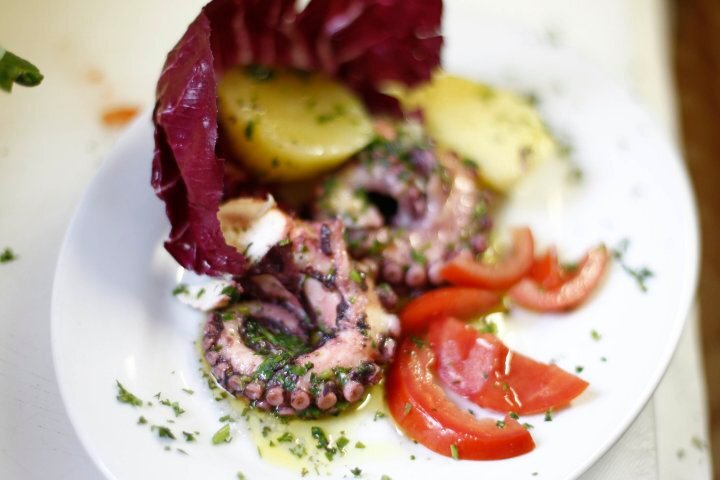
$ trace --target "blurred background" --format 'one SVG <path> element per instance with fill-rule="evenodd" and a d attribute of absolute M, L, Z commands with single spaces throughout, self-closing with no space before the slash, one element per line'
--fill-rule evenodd
<path fill-rule="evenodd" d="M 43 85 L 34 89 L 15 88 L 12 96 L 0 92 L 0 248 L 12 244 L 23 261 L 0 268 L 0 313 L 0 479 L 97 479 L 102 477 L 75 437 L 57 393 L 49 345 L 49 305 L 53 270 L 64 231 L 83 190 L 129 121 L 153 105 L 155 83 L 166 54 L 205 2 L 201 0 L 127 0 L 123 2 L 100 0 L 0 0 L 0 45 L 36 63 L 46 77 Z M 532 31 L 550 45 L 577 50 L 634 93 L 681 148 L 694 184 L 701 219 L 703 252 L 698 301 L 672 363 L 655 396 L 620 443 L 583 478 L 711 479 L 711 461 L 720 466 L 720 71 L 720 0 L 502 0 L 466 0 L 480 15 L 517 24 Z M 19 283 L 25 293 L 17 293 Z"/>

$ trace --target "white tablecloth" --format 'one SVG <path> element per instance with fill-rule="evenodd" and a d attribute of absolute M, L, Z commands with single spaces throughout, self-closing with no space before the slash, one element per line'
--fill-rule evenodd
<path fill-rule="evenodd" d="M 0 44 L 38 63 L 47 79 L 38 89 L 17 88 L 11 96 L 0 93 L 0 250 L 9 245 L 21 256 L 18 261 L 0 265 L 0 479 L 99 479 L 100 475 L 75 436 L 59 398 L 52 365 L 49 334 L 49 311 L 52 276 L 62 237 L 83 190 L 120 133 L 103 127 L 98 119 L 105 108 L 121 105 L 152 106 L 154 83 L 165 56 L 204 1 L 128 0 L 121 2 L 81 0 L 1 0 L 0 5 Z M 465 0 L 482 15 L 510 20 L 547 36 L 548 40 L 580 51 L 617 79 L 629 85 L 672 135 L 675 131 L 674 101 L 669 70 L 667 7 L 659 0 Z M 582 479 L 709 479 L 711 475 L 707 451 L 694 445 L 693 439 L 706 440 L 706 413 L 697 338 L 697 314 L 692 314 L 674 359 L 656 394 L 620 441 L 584 475 Z"/>

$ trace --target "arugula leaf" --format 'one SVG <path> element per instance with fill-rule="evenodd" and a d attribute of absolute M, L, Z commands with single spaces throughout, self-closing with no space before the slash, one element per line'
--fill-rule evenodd
<path fill-rule="evenodd" d="M 0 47 L 0 89 L 11 93 L 13 83 L 29 87 L 39 85 L 44 77 L 36 66 L 12 53 Z"/>

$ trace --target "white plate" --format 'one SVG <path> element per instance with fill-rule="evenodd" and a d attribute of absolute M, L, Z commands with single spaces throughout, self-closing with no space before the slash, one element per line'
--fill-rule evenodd
<path fill-rule="evenodd" d="M 542 416 L 528 417 L 537 446 L 532 453 L 509 460 L 489 462 L 459 462 L 437 456 L 398 436 L 389 420 L 375 422 L 366 418 L 352 427 L 349 435 L 385 452 L 379 456 L 354 453 L 336 461 L 332 477 L 350 476 L 349 469 L 360 465 L 366 478 L 428 478 L 431 474 L 465 478 L 518 479 L 539 471 L 543 478 L 566 479 L 577 477 L 604 453 L 626 429 L 652 394 L 674 351 L 695 287 L 698 256 L 697 222 L 687 177 L 677 153 L 629 95 L 573 54 L 547 45 L 530 34 L 514 32 L 458 15 L 449 15 L 444 25 L 447 36 L 446 69 L 498 85 L 538 94 L 541 110 L 551 126 L 568 138 L 574 147 L 574 160 L 583 172 L 583 182 L 573 187 L 547 170 L 524 184 L 507 206 L 502 223 L 531 225 L 541 244 L 555 242 L 570 257 L 603 240 L 612 247 L 625 237 L 631 241 L 627 259 L 632 266 L 648 265 L 655 273 L 646 293 L 615 263 L 603 288 L 591 302 L 573 314 L 541 316 L 515 311 L 504 337 L 511 346 L 538 359 L 557 362 L 569 371 L 580 365 L 591 388 L 569 409 L 557 412 L 552 422 L 544 422 Z M 83 198 L 64 243 L 57 268 L 52 303 L 52 341 L 57 376 L 68 413 L 84 445 L 109 479 L 191 478 L 232 478 L 240 470 L 250 478 L 299 478 L 298 471 L 282 469 L 259 458 L 241 423 L 234 424 L 234 441 L 224 446 L 209 445 L 224 406 L 213 400 L 198 371 L 198 358 L 192 343 L 198 336 L 202 317 L 178 305 L 170 294 L 179 268 L 161 246 L 169 227 L 162 206 L 149 187 L 152 129 L 146 115 L 132 127 L 103 166 Z M 172 413 L 160 405 L 135 409 L 115 401 L 115 378 L 147 401 L 157 392 L 180 402 L 187 411 L 174 425 L 165 423 Z M 198 443 L 173 442 L 191 455 L 168 452 L 146 426 L 134 425 L 140 415 L 176 430 L 201 431 Z M 590 337 L 592 329 L 603 335 L 599 342 Z M 193 396 L 181 392 L 182 387 L 196 391 Z"/>

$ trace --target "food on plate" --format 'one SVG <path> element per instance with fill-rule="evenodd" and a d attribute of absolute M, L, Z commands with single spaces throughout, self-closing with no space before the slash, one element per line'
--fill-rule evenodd
<path fill-rule="evenodd" d="M 587 254 L 578 264 L 569 266 L 561 266 L 558 262 L 556 252 L 552 248 L 532 266 L 531 275 L 514 285 L 508 293 L 511 299 L 518 304 L 526 308 L 543 312 L 560 311 L 571 309 L 576 307 L 585 301 L 595 291 L 605 274 L 609 261 L 609 255 L 606 246 L 602 245 L 590 250 Z"/>
<path fill-rule="evenodd" d="M 481 176 L 488 185 L 502 192 L 509 192 L 528 171 L 541 162 L 557 153 L 557 143 L 550 134 L 542 119 L 528 98 L 506 90 L 493 88 L 462 77 L 442 73 L 433 77 L 432 81 L 398 96 L 407 110 L 418 109 L 422 110 L 428 132 L 441 144 L 477 165 Z"/>
<path fill-rule="evenodd" d="M 344 85 L 323 74 L 294 70 L 272 69 L 256 66 L 231 69 L 223 75 L 218 84 L 218 103 L 220 124 L 233 151 L 256 178 L 266 181 L 282 181 L 311 178 L 341 163 L 369 143 L 372 138 L 372 128 L 368 114 L 359 98 Z"/>
<path fill-rule="evenodd" d="M 326 177 L 320 185 L 318 198 L 314 206 L 316 219 L 340 218 L 345 225 L 350 255 L 370 265 L 378 281 L 384 281 L 400 291 L 444 283 L 440 271 L 446 261 L 459 253 L 478 256 L 487 246 L 486 236 L 491 226 L 489 214 L 489 195 L 478 187 L 476 171 L 461 162 L 454 154 L 438 152 L 433 143 L 423 132 L 420 124 L 411 120 L 397 123 L 381 122 L 376 140 L 343 167 Z"/>
<path fill-rule="evenodd" d="M 435 354 L 431 348 L 422 342 L 407 338 L 401 345 L 397 359 L 389 369 L 386 393 L 389 409 L 401 429 L 412 438 L 439 454 L 457 459 L 492 460 L 514 457 L 531 451 L 535 445 L 530 433 L 514 418 L 507 416 L 502 420 L 487 418 L 477 418 L 451 401 L 436 381 L 434 372 Z"/>
<path fill-rule="evenodd" d="M 404 334 L 413 334 L 427 330 L 434 321 L 448 317 L 457 318 L 463 320 L 473 320 L 489 312 L 501 304 L 502 295 L 495 291 L 466 287 L 444 287 L 429 291 L 413 299 L 404 307 L 400 316 L 401 328 Z"/>
<path fill-rule="evenodd" d="M 220 387 L 252 408 L 283 417 L 316 418 L 339 413 L 359 404 L 389 366 L 385 392 L 391 414 L 405 434 L 437 453 L 459 459 L 498 459 L 521 455 L 535 448 L 531 435 L 517 420 L 517 415 L 565 406 L 586 388 L 587 383 L 554 366 L 541 364 L 508 349 L 498 338 L 463 324 L 500 307 L 506 294 L 518 304 L 543 311 L 578 306 L 598 284 L 605 269 L 594 250 L 574 273 L 559 266 L 555 258 L 534 260 L 534 237 L 527 226 L 512 231 L 512 245 L 493 258 L 487 254 L 493 211 L 502 199 L 484 185 L 506 193 L 526 169 L 551 153 L 556 146 L 529 103 L 516 95 L 439 72 L 441 1 L 312 0 L 301 10 L 289 1 L 212 0 L 170 53 L 158 83 L 152 185 L 165 204 L 172 231 L 164 246 L 182 267 L 215 279 L 177 292 L 181 302 L 207 313 L 200 348 L 210 374 Z M 444 393 L 442 384 L 482 406 L 508 414 L 502 419 L 473 417 Z"/>
<path fill-rule="evenodd" d="M 383 310 L 369 280 L 358 282 L 353 279 L 353 264 L 347 255 L 340 221 L 306 222 L 286 217 L 285 240 L 276 245 L 242 278 L 233 296 L 235 300 L 227 307 L 212 313 L 205 327 L 202 345 L 205 357 L 216 380 L 231 394 L 248 398 L 251 406 L 283 415 L 317 416 L 334 412 L 361 399 L 367 388 L 377 383 L 382 377 L 382 365 L 393 357 L 399 328 L 397 317 Z"/>
<path fill-rule="evenodd" d="M 508 348 L 494 335 L 481 333 L 472 327 L 452 318 L 446 318 L 431 325 L 428 338 L 437 359 L 437 373 L 448 388 L 468 398 L 479 406 L 500 412 L 527 415 L 553 410 L 567 405 L 588 387 L 588 383 L 554 365 L 542 364 Z"/>
<path fill-rule="evenodd" d="M 464 253 L 456 256 L 450 261 L 445 263 L 441 271 L 442 277 L 452 284 L 497 290 L 511 287 L 527 274 L 533 265 L 534 253 L 534 241 L 532 233 L 528 227 L 516 228 L 512 233 L 513 241 L 510 250 L 506 252 L 500 261 L 489 263 L 479 261 Z"/>

